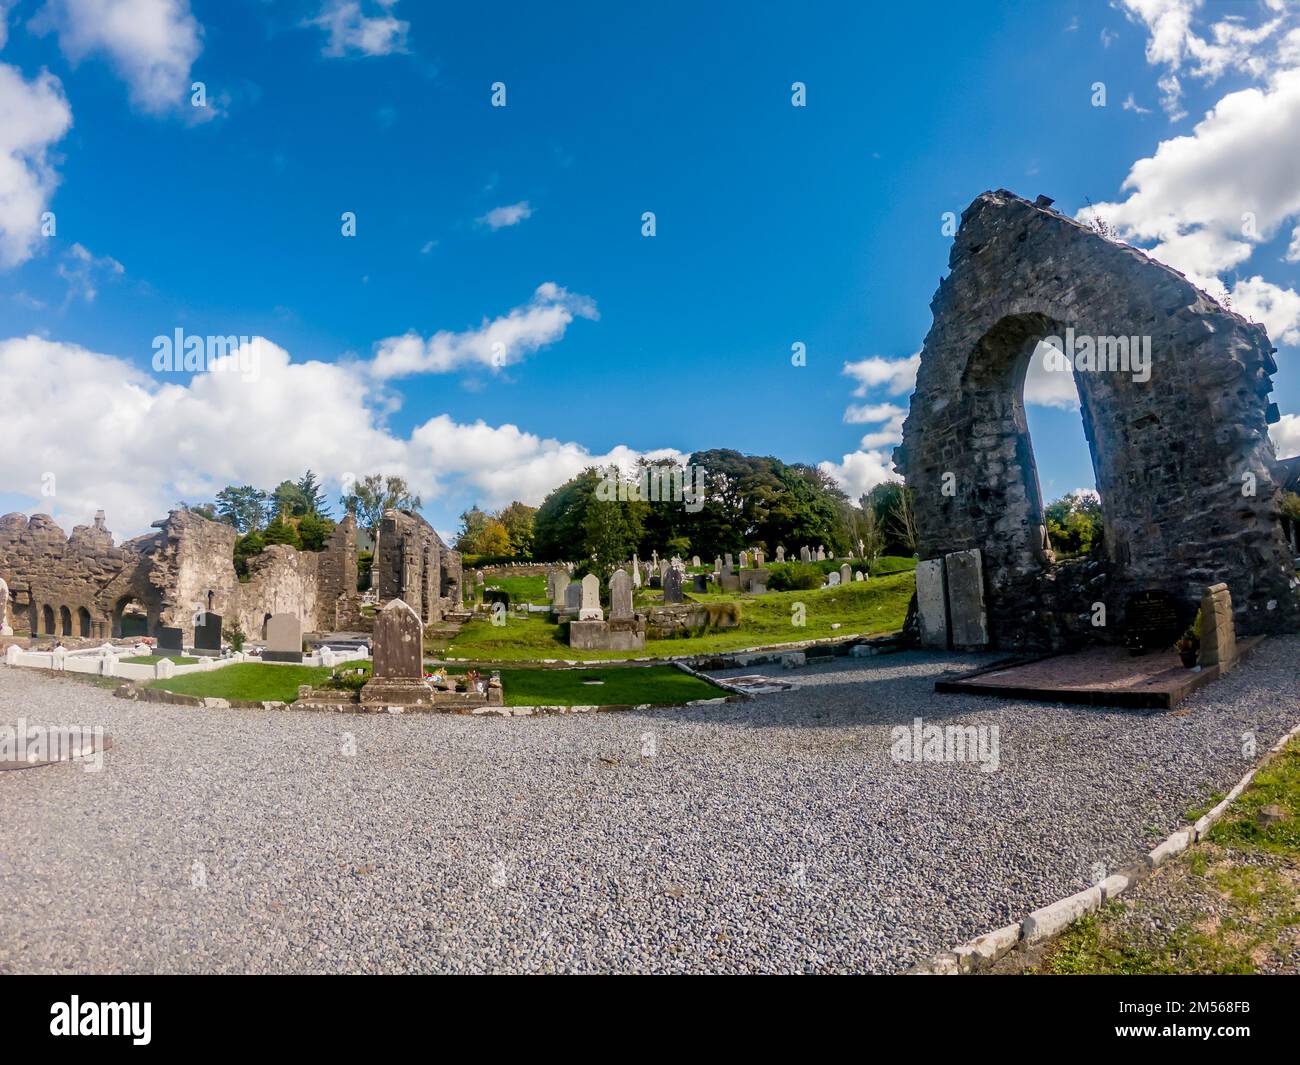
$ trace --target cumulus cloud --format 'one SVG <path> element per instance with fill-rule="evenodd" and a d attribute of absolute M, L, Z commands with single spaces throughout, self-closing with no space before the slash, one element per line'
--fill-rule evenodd
<path fill-rule="evenodd" d="M 26 441 L 25 447 L 0 449 L 0 481 L 11 491 L 33 497 L 32 508 L 51 512 L 66 527 L 86 521 L 102 507 L 119 537 L 143 532 L 180 500 L 205 501 L 229 483 L 271 486 L 311 466 L 334 492 L 345 476 L 381 472 L 402 475 L 429 504 L 448 497 L 497 507 L 517 498 L 536 505 L 549 490 L 589 465 L 619 464 L 629 469 L 640 456 L 687 458 L 673 449 L 644 452 L 621 446 L 595 454 L 579 443 L 541 437 L 512 425 L 465 424 L 439 413 L 402 437 L 388 429 L 361 363 L 295 362 L 283 348 L 261 338 L 214 362 L 213 370 L 189 376 L 143 371 L 127 360 L 30 335 L 0 342 L 0 379 L 23 382 L 22 400 L 7 411 L 5 432 L 10 439 Z M 301 396 L 312 396 L 312 416 L 303 416 Z M 41 487 L 52 473 L 54 495 L 42 496 Z M 257 365 L 256 381 L 239 371 L 251 362 Z M 128 456 L 123 462 L 105 462 L 105 455 Z"/>
<path fill-rule="evenodd" d="M 884 452 L 876 450 L 858 451 L 845 454 L 839 463 L 824 461 L 818 464 L 818 468 L 834 479 L 851 500 L 855 500 L 875 486 L 886 481 L 896 481 L 901 479 L 893 473 L 892 461 Z"/>
<path fill-rule="evenodd" d="M 1050 407 L 1069 410 L 1078 409 L 1080 404 L 1073 370 L 1052 369 L 1047 357 L 1052 354 L 1063 360 L 1063 355 L 1053 346 L 1040 341 L 1031 355 L 1024 384 L 1023 397 L 1026 404 Z"/>
<path fill-rule="evenodd" d="M 529 354 L 562 338 L 575 318 L 595 320 L 599 317 L 594 301 L 588 297 L 572 293 L 550 281 L 539 286 L 528 303 L 513 309 L 507 314 L 491 320 L 485 318 L 478 328 L 460 332 L 440 331 L 426 339 L 414 332 L 378 341 L 375 357 L 368 367 L 373 377 L 385 380 L 422 373 L 443 373 L 466 367 L 488 367 L 494 371 L 521 361 Z"/>
<path fill-rule="evenodd" d="M 1278 422 L 1270 426 L 1269 432 L 1278 458 L 1289 458 L 1300 454 L 1300 415 L 1292 414 L 1284 414 Z"/>
<path fill-rule="evenodd" d="M 127 83 L 132 103 L 144 111 L 157 114 L 182 105 L 188 99 L 191 83 L 191 68 L 202 49 L 202 28 L 191 12 L 188 0 L 50 0 L 30 24 L 36 32 L 56 31 L 61 52 L 74 64 L 93 54 L 104 54 L 119 77 Z"/>
<path fill-rule="evenodd" d="M 58 77 L 44 71 L 28 82 L 16 67 L 0 64 L 0 268 L 12 268 L 31 258 L 41 237 L 41 215 L 46 210 L 59 180 L 50 158 L 50 148 L 63 137 L 72 124 L 72 114 Z"/>
<path fill-rule="evenodd" d="M 488 212 L 477 220 L 481 225 L 485 225 L 494 230 L 515 225 L 530 217 L 533 211 L 527 200 L 513 204 L 495 208 Z"/>
<path fill-rule="evenodd" d="M 856 362 L 845 363 L 842 369 L 843 373 L 857 380 L 858 385 L 853 394 L 858 397 L 865 397 L 872 388 L 883 387 L 891 395 L 901 395 L 911 391 L 914 387 L 920 363 L 919 352 L 907 358 L 890 360 L 880 356 L 872 356 Z"/>
<path fill-rule="evenodd" d="M 380 0 L 370 9 L 381 12 L 370 15 L 365 14 L 361 3 L 356 0 L 329 0 L 322 7 L 316 18 L 307 21 L 307 25 L 318 27 L 326 31 L 326 40 L 321 53 L 329 57 L 360 56 L 381 56 L 407 52 L 407 36 L 410 24 L 391 13 L 397 0 Z"/>

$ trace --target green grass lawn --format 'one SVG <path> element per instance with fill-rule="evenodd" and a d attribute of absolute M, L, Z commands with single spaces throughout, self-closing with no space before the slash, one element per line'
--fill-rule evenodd
<path fill-rule="evenodd" d="M 151 654 L 149 655 L 135 656 L 122 659 L 123 663 L 151 665 L 155 664 L 166 658 L 178 665 L 188 665 L 197 663 L 199 659 L 195 657 L 190 657 L 172 654 L 172 655 Z"/>
<path fill-rule="evenodd" d="M 496 587 L 510 594 L 511 604 L 520 603 L 544 604 L 549 602 L 546 593 L 546 574 L 526 574 L 513 576 L 489 576 L 485 578 L 485 587 Z"/>
<path fill-rule="evenodd" d="M 275 665 L 260 663 L 239 663 L 218 669 L 148 682 L 147 686 L 195 696 L 254 701 L 277 701 L 290 702 L 297 698 L 297 688 L 302 684 L 322 685 L 333 671 L 329 668 L 294 665 Z M 353 667 L 352 662 L 343 668 Z"/>
<path fill-rule="evenodd" d="M 1012 966 L 1008 971 L 1058 975 L 1089 974 L 1250 974 L 1262 971 L 1296 973 L 1295 948 L 1300 922 L 1300 743 L 1293 742 L 1263 769 L 1245 792 L 1210 830 L 1208 838 L 1157 871 L 1154 876 L 1067 929 L 1037 961 Z M 1261 806 L 1278 804 L 1289 815 L 1281 821 L 1262 826 L 1256 816 Z"/>
<path fill-rule="evenodd" d="M 722 697 L 725 691 L 671 666 L 646 667 L 611 667 L 601 670 L 506 669 L 501 671 L 506 705 L 528 706 L 549 704 L 558 705 L 678 704 L 697 699 Z M 251 701 L 295 701 L 299 684 L 323 685 L 332 672 L 329 668 L 255 663 L 240 663 L 212 671 L 149 682 L 147 686 L 189 695 Z M 362 663 L 349 664 L 345 668 L 355 668 Z"/>
<path fill-rule="evenodd" d="M 541 616 L 522 618 L 511 615 L 500 628 L 483 619 L 468 622 L 442 654 L 478 662 L 511 662 L 550 659 L 589 661 L 647 656 L 666 656 L 717 652 L 824 638 L 886 633 L 901 629 L 914 587 L 914 574 L 909 570 L 833 588 L 793 592 L 771 592 L 760 596 L 690 593 L 690 598 L 702 602 L 741 602 L 742 622 L 738 628 L 711 632 L 699 637 L 647 641 L 645 652 L 579 651 L 561 641 L 562 627 Z M 804 604 L 804 626 L 793 624 L 795 604 Z"/>
<path fill-rule="evenodd" d="M 609 667 L 601 670 L 511 669 L 501 670 L 506 706 L 563 705 L 676 704 L 696 699 L 718 698 L 727 695 L 723 690 L 671 666 Z"/>

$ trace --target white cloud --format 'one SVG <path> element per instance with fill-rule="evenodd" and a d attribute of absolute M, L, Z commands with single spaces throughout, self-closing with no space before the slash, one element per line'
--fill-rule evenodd
<path fill-rule="evenodd" d="M 110 256 L 96 256 L 79 243 L 74 243 L 65 255 L 57 270 L 58 275 L 68 283 L 68 300 L 79 298 L 88 303 L 96 298 L 101 277 L 112 279 L 122 276 L 124 268 L 120 262 Z"/>
<path fill-rule="evenodd" d="M 1237 280 L 1232 287 L 1232 309 L 1252 320 L 1263 323 L 1273 341 L 1290 345 L 1300 345 L 1300 294 L 1271 283 L 1257 275 L 1250 278 Z"/>
<path fill-rule="evenodd" d="M 1276 454 L 1278 458 L 1289 458 L 1300 454 L 1300 415 L 1292 414 L 1284 414 L 1278 422 L 1269 427 L 1270 436 L 1274 444 Z"/>
<path fill-rule="evenodd" d="M 1122 109 L 1126 111 L 1132 111 L 1138 114 L 1149 114 L 1151 109 L 1143 107 L 1136 103 L 1133 93 L 1130 92 L 1128 96 L 1122 103 Z"/>
<path fill-rule="evenodd" d="M 41 214 L 46 210 L 59 180 L 49 157 L 49 148 L 63 137 L 72 124 L 71 111 L 58 78 L 43 70 L 33 81 L 25 81 L 17 67 L 0 64 L 0 268 L 14 267 L 31 258 L 41 237 Z"/>
<path fill-rule="evenodd" d="M 426 339 L 413 332 L 381 340 L 369 368 L 374 377 L 384 380 L 420 373 L 445 373 L 464 367 L 488 367 L 494 371 L 520 361 L 529 354 L 562 338 L 574 318 L 598 319 L 595 302 L 588 297 L 571 293 L 554 283 L 546 282 L 539 286 L 528 303 L 490 321 L 485 318 L 478 328 L 461 332 L 441 331 Z"/>
<path fill-rule="evenodd" d="M 856 362 L 845 363 L 841 372 L 858 380 L 858 385 L 853 394 L 860 398 L 865 397 L 871 389 L 884 386 L 890 395 L 901 395 L 911 391 L 914 387 L 920 363 L 920 352 L 906 358 L 890 360 L 879 356 L 872 356 Z"/>
<path fill-rule="evenodd" d="M 397 0 L 378 0 L 376 7 L 382 9 L 382 14 L 368 15 L 363 13 L 362 4 L 356 0 L 327 0 L 316 17 L 305 24 L 325 29 L 327 38 L 321 53 L 332 58 L 352 55 L 379 56 L 406 52 L 409 23 L 394 16 L 391 11 Z"/>
<path fill-rule="evenodd" d="M 1053 346 L 1040 341 L 1031 355 L 1025 378 L 1023 394 L 1026 404 L 1070 410 L 1079 408 L 1079 397 L 1072 367 L 1068 370 L 1052 369 L 1046 359 L 1048 353 L 1054 353 L 1063 359 L 1063 355 Z"/>
<path fill-rule="evenodd" d="M 515 225 L 531 216 L 534 211 L 526 200 L 514 204 L 495 208 L 477 220 L 480 224 L 485 225 L 494 230 Z"/>
<path fill-rule="evenodd" d="M 884 403 L 882 404 L 852 405 L 844 412 L 844 422 L 851 424 L 862 424 L 882 422 L 889 420 L 906 413 L 904 409 L 893 404 Z"/>
<path fill-rule="evenodd" d="M 206 501 L 228 483 L 271 486 L 311 466 L 335 494 L 343 475 L 382 472 L 403 476 L 428 504 L 448 498 L 498 507 L 516 498 L 537 505 L 546 492 L 587 466 L 615 462 L 630 468 L 639 456 L 686 458 L 675 450 L 641 452 L 620 445 L 600 455 L 577 443 L 540 437 L 512 425 L 462 424 L 443 414 L 432 417 L 403 438 L 389 431 L 361 363 L 294 362 L 283 348 L 261 338 L 216 364 L 219 369 L 187 378 L 141 370 L 126 360 L 29 335 L 0 342 L 0 378 L 20 385 L 6 414 L 5 435 L 26 445 L 0 449 L 0 482 L 10 491 L 34 497 L 34 508 L 52 512 L 65 528 L 87 521 L 101 507 L 119 538 L 143 532 L 179 500 Z M 256 381 L 232 371 L 256 358 Z M 54 474 L 54 496 L 40 496 L 43 475 Z M 129 463 L 104 463 L 107 454 L 130 455 Z M 302 396 L 312 396 L 312 417 L 303 417 Z"/>
<path fill-rule="evenodd" d="M 845 455 L 839 463 L 824 461 L 818 464 L 818 468 L 834 479 L 850 499 L 855 501 L 863 494 L 878 484 L 888 481 L 896 481 L 900 479 L 893 471 L 892 460 L 881 450 L 854 451 Z"/>
<path fill-rule="evenodd" d="M 160 113 L 187 102 L 191 84 L 191 68 L 202 49 L 202 28 L 191 12 L 188 0 L 51 0 L 32 21 L 31 27 L 38 32 L 57 31 L 60 49 L 73 64 L 92 54 L 104 53 L 118 75 L 127 83 L 132 104 L 149 113 Z"/>

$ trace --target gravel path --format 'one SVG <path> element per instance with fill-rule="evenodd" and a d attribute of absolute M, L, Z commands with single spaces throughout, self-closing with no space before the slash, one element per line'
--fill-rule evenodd
<path fill-rule="evenodd" d="M 933 694 L 935 676 L 980 659 L 917 653 L 844 660 L 783 674 L 800 688 L 743 703 L 678 710 L 490 720 L 453 716 L 376 717 L 198 709 L 124 701 L 86 683 L 0 666 L 0 722 L 105 725 L 117 741 L 98 774 L 70 764 L 0 774 L 0 971 L 892 971 L 1090 883 L 1097 862 L 1111 870 L 1132 860 L 1178 824 L 1187 806 L 1235 782 L 1249 765 L 1241 736 L 1253 729 L 1260 752 L 1300 718 L 1300 636 L 1269 640 L 1239 671 L 1193 696 L 1174 714 L 1156 716 Z M 1000 768 L 893 761 L 890 730 L 918 716 L 933 724 L 998 725 Z"/>

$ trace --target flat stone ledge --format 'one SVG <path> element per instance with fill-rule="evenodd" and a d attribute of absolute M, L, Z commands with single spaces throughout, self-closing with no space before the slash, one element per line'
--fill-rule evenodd
<path fill-rule="evenodd" d="M 1083 891 L 1067 897 L 1031 913 L 1024 921 L 1022 938 L 1026 945 L 1032 945 L 1054 936 L 1075 920 L 1098 909 L 1102 902 L 1102 892 L 1099 886 L 1094 886 Z"/>

